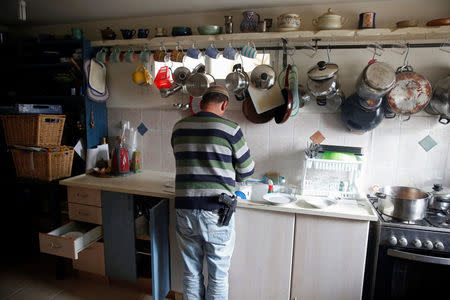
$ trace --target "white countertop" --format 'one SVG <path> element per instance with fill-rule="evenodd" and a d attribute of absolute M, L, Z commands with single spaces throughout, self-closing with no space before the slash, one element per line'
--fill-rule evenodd
<path fill-rule="evenodd" d="M 81 175 L 61 180 L 59 184 L 67 186 L 96 189 L 133 194 L 173 199 L 174 197 L 174 189 L 166 186 L 169 183 L 173 183 L 176 174 L 144 170 L 141 172 L 125 176 L 106 178 L 101 178 L 89 175 Z M 374 221 L 378 220 L 377 214 L 367 199 L 360 199 L 353 201 L 341 201 L 334 205 L 322 209 L 314 208 L 302 200 L 302 196 L 296 196 L 300 201 L 281 206 L 277 206 L 260 202 L 241 200 L 238 201 L 238 207 L 302 214 L 303 214 L 368 221 Z"/>

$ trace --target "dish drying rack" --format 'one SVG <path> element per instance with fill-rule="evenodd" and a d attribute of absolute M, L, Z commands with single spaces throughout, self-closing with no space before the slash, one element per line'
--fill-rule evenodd
<path fill-rule="evenodd" d="M 310 158 L 305 155 L 304 167 L 302 172 L 301 191 L 301 195 L 316 196 L 330 196 L 353 199 L 360 198 L 360 184 L 363 167 L 363 158 L 355 155 L 356 161 L 344 161 L 315 158 Z"/>

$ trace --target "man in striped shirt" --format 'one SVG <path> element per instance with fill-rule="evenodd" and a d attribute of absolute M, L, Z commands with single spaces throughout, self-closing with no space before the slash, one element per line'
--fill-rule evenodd
<path fill-rule="evenodd" d="M 229 98 L 227 90 L 220 86 L 211 86 L 205 93 L 201 101 L 201 112 L 181 120 L 174 126 L 171 141 L 176 162 L 176 190 L 175 205 L 177 217 L 177 238 L 183 260 L 183 292 L 186 300 L 209 299 L 228 299 L 228 272 L 235 241 L 234 216 L 232 217 L 228 226 L 218 226 L 218 210 L 224 207 L 218 202 L 219 194 L 224 193 L 230 195 L 234 195 L 236 181 L 243 181 L 254 173 L 254 163 L 239 125 L 222 117 L 227 107 Z M 204 280 L 202 272 L 204 255 L 206 257 L 208 272 L 208 285 L 205 294 Z"/>

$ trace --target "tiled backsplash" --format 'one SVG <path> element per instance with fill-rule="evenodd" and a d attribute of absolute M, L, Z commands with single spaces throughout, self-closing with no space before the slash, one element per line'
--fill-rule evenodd
<path fill-rule="evenodd" d="M 281 125 L 271 122 L 264 124 L 254 124 L 246 120 L 241 111 L 227 111 L 226 117 L 239 123 L 243 131 L 256 164 L 256 178 L 268 171 L 277 171 L 284 175 L 290 183 L 299 183 L 304 156 L 304 149 L 309 138 L 315 131 L 320 130 L 326 138 L 324 144 L 332 144 L 364 147 L 366 164 L 365 175 L 365 186 L 377 185 L 411 185 L 420 186 L 440 182 L 450 186 L 450 128 L 438 123 L 433 116 L 417 116 L 406 122 L 401 122 L 396 119 L 386 119 L 375 130 L 362 135 L 354 134 L 347 131 L 340 119 L 340 113 L 326 113 L 302 112 Z M 144 168 L 159 171 L 175 172 L 174 160 L 170 143 L 171 130 L 176 121 L 189 113 L 175 110 L 149 110 L 108 108 L 109 136 L 118 134 L 120 120 L 130 120 L 134 128 L 142 122 L 150 129 L 140 140 L 144 163 Z M 429 134 L 439 144 L 427 153 L 417 142 Z"/>

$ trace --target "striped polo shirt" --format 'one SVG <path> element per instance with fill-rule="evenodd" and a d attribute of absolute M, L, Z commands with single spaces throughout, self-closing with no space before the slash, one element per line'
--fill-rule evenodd
<path fill-rule="evenodd" d="M 243 181 L 254 173 L 254 164 L 240 126 L 234 122 L 223 118 L 213 113 L 203 111 L 183 119 L 176 123 L 173 129 L 171 141 L 176 162 L 176 186 L 175 208 L 216 210 L 222 207 L 218 202 L 218 196 L 222 193 L 234 195 L 236 181 Z"/>

